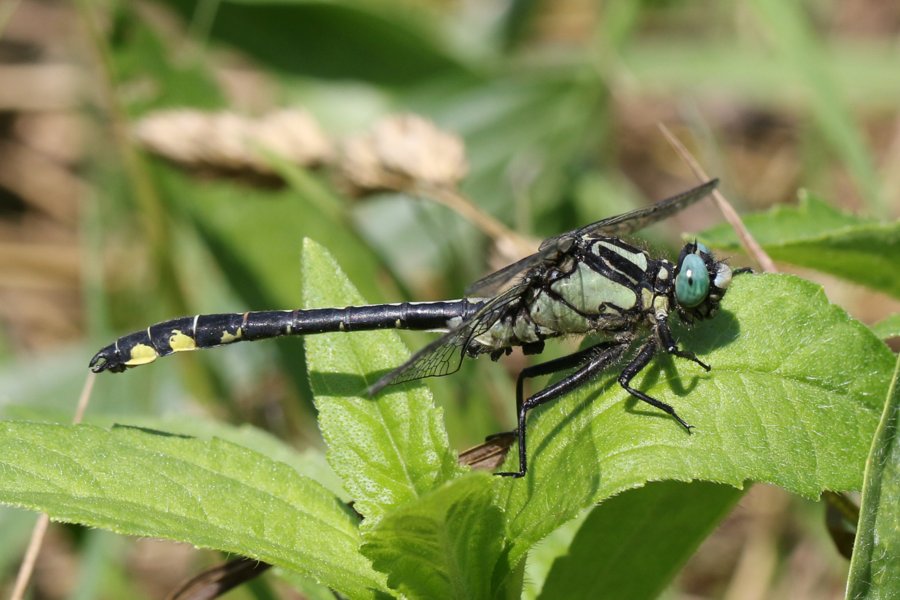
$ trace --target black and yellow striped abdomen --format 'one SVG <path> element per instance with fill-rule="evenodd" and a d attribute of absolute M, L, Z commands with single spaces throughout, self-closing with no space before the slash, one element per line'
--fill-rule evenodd
<path fill-rule="evenodd" d="M 178 318 L 153 325 L 144 330 L 121 337 L 112 344 L 99 351 L 90 362 L 90 368 L 95 372 L 108 371 L 117 372 L 152 362 L 159 358 L 173 353 L 217 346 L 242 341 L 251 341 L 291 335 L 302 335 L 340 331 L 344 332 L 392 328 L 421 330 L 446 329 L 451 319 L 464 319 L 472 315 L 482 303 L 463 299 L 443 302 L 406 303 L 337 308 L 214 314 Z"/>

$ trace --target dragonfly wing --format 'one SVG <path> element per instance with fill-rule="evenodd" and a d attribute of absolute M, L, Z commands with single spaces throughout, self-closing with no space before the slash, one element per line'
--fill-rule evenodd
<path fill-rule="evenodd" d="M 640 230 L 659 221 L 663 220 L 684 209 L 710 194 L 718 186 L 718 179 L 713 179 L 696 187 L 661 201 L 651 206 L 639 209 L 604 219 L 564 234 L 547 239 L 541 244 L 540 249 L 558 244 L 560 240 L 570 237 L 594 236 L 596 235 L 623 236 Z"/>
<path fill-rule="evenodd" d="M 544 241 L 537 252 L 499 270 L 477 281 L 466 290 L 466 297 L 473 297 L 480 293 L 494 293 L 517 275 L 542 263 L 551 263 L 558 260 L 561 256 L 570 250 L 577 238 L 571 232 Z"/>
<path fill-rule="evenodd" d="M 476 281 L 465 290 L 465 296 L 470 298 L 476 297 L 480 294 L 489 294 L 493 293 L 511 280 L 520 273 L 534 266 L 540 262 L 542 258 L 541 253 L 535 253 L 517 261 Z"/>
<path fill-rule="evenodd" d="M 495 292 L 519 274 L 544 261 L 553 259 L 567 250 L 576 239 L 585 235 L 600 235 L 621 236 L 635 232 L 677 213 L 706 196 L 718 185 L 718 179 L 714 179 L 696 187 L 647 207 L 604 219 L 572 231 L 545 239 L 540 245 L 538 252 L 509 265 L 478 280 L 467 288 L 464 294 L 468 297 Z"/>
<path fill-rule="evenodd" d="M 386 386 L 429 377 L 443 376 L 456 372 L 460 367 L 465 354 L 465 350 L 471 340 L 487 332 L 504 313 L 510 304 L 519 300 L 526 286 L 517 286 L 489 301 L 472 316 L 457 327 L 414 354 L 403 364 L 385 375 L 368 388 L 367 392 L 370 396 L 378 393 Z"/>
<path fill-rule="evenodd" d="M 463 343 L 467 337 L 455 330 L 444 335 L 412 355 L 404 364 L 389 372 L 368 388 L 367 392 L 369 396 L 374 396 L 387 386 L 423 378 L 435 376 L 444 376 L 455 372 L 460 368 L 463 357 Z"/>

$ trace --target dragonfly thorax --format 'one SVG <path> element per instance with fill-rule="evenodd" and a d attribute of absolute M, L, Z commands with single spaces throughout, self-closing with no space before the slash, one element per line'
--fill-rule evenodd
<path fill-rule="evenodd" d="M 470 339 L 467 350 L 470 355 L 501 350 L 514 346 L 540 343 L 551 337 L 602 332 L 614 333 L 630 329 L 652 309 L 657 298 L 668 294 L 670 284 L 660 286 L 655 275 L 661 262 L 651 259 L 646 252 L 614 237 L 592 235 L 573 238 L 564 252 L 555 253 L 527 271 L 515 288 L 516 301 L 509 303 L 496 315 L 490 327 Z M 664 260 L 670 273 L 674 273 L 674 266 Z"/>

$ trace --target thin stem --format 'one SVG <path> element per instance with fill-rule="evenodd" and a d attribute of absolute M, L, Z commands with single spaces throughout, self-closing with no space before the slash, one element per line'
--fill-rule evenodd
<path fill-rule="evenodd" d="M 480 209 L 467 198 L 457 191 L 445 188 L 428 187 L 421 190 L 423 195 L 451 209 L 470 222 L 495 242 L 498 246 L 505 247 L 512 246 L 518 259 L 535 252 L 537 244 L 505 226 L 505 225 Z"/>
<path fill-rule="evenodd" d="M 754 258 L 764 272 L 774 273 L 778 271 L 773 261 L 748 231 L 737 213 L 729 202 L 718 190 L 713 190 L 713 196 L 726 220 L 734 230 L 741 244 L 747 253 Z M 706 181 L 710 179 L 708 175 L 689 151 L 663 123 L 659 123 L 659 127 L 663 135 L 696 176 L 702 181 Z"/>

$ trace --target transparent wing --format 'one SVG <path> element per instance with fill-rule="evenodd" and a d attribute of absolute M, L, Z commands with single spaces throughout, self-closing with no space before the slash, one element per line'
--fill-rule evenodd
<path fill-rule="evenodd" d="M 444 376 L 456 372 L 460 368 L 464 355 L 464 351 L 470 340 L 487 332 L 502 315 L 510 304 L 519 301 L 526 286 L 522 285 L 512 288 L 488 302 L 473 315 L 457 327 L 414 354 L 402 365 L 388 373 L 367 389 L 368 395 L 375 395 L 386 386 L 428 377 Z"/>
<path fill-rule="evenodd" d="M 718 179 L 713 179 L 696 187 L 661 201 L 651 206 L 604 219 L 564 234 L 546 239 L 540 246 L 539 251 L 549 248 L 554 248 L 560 240 L 569 237 L 579 237 L 587 235 L 601 235 L 620 236 L 629 234 L 642 229 L 652 224 L 665 219 L 698 201 L 713 191 L 718 186 Z"/>
<path fill-rule="evenodd" d="M 651 206 L 604 219 L 572 231 L 545 239 L 541 244 L 537 253 L 528 256 L 480 279 L 468 287 L 465 293 L 470 297 L 480 294 L 493 293 L 519 274 L 547 260 L 553 260 L 563 251 L 571 245 L 570 241 L 586 235 L 599 235 L 622 236 L 638 231 L 652 224 L 665 219 L 691 205 L 709 194 L 718 184 L 718 179 L 713 179 L 701 185 L 659 202 Z"/>
<path fill-rule="evenodd" d="M 486 276 L 478 280 L 469 286 L 465 291 L 465 296 L 470 298 L 481 294 L 489 294 L 494 293 L 505 284 L 517 275 L 542 262 L 544 253 L 539 252 L 528 256 Z"/>

